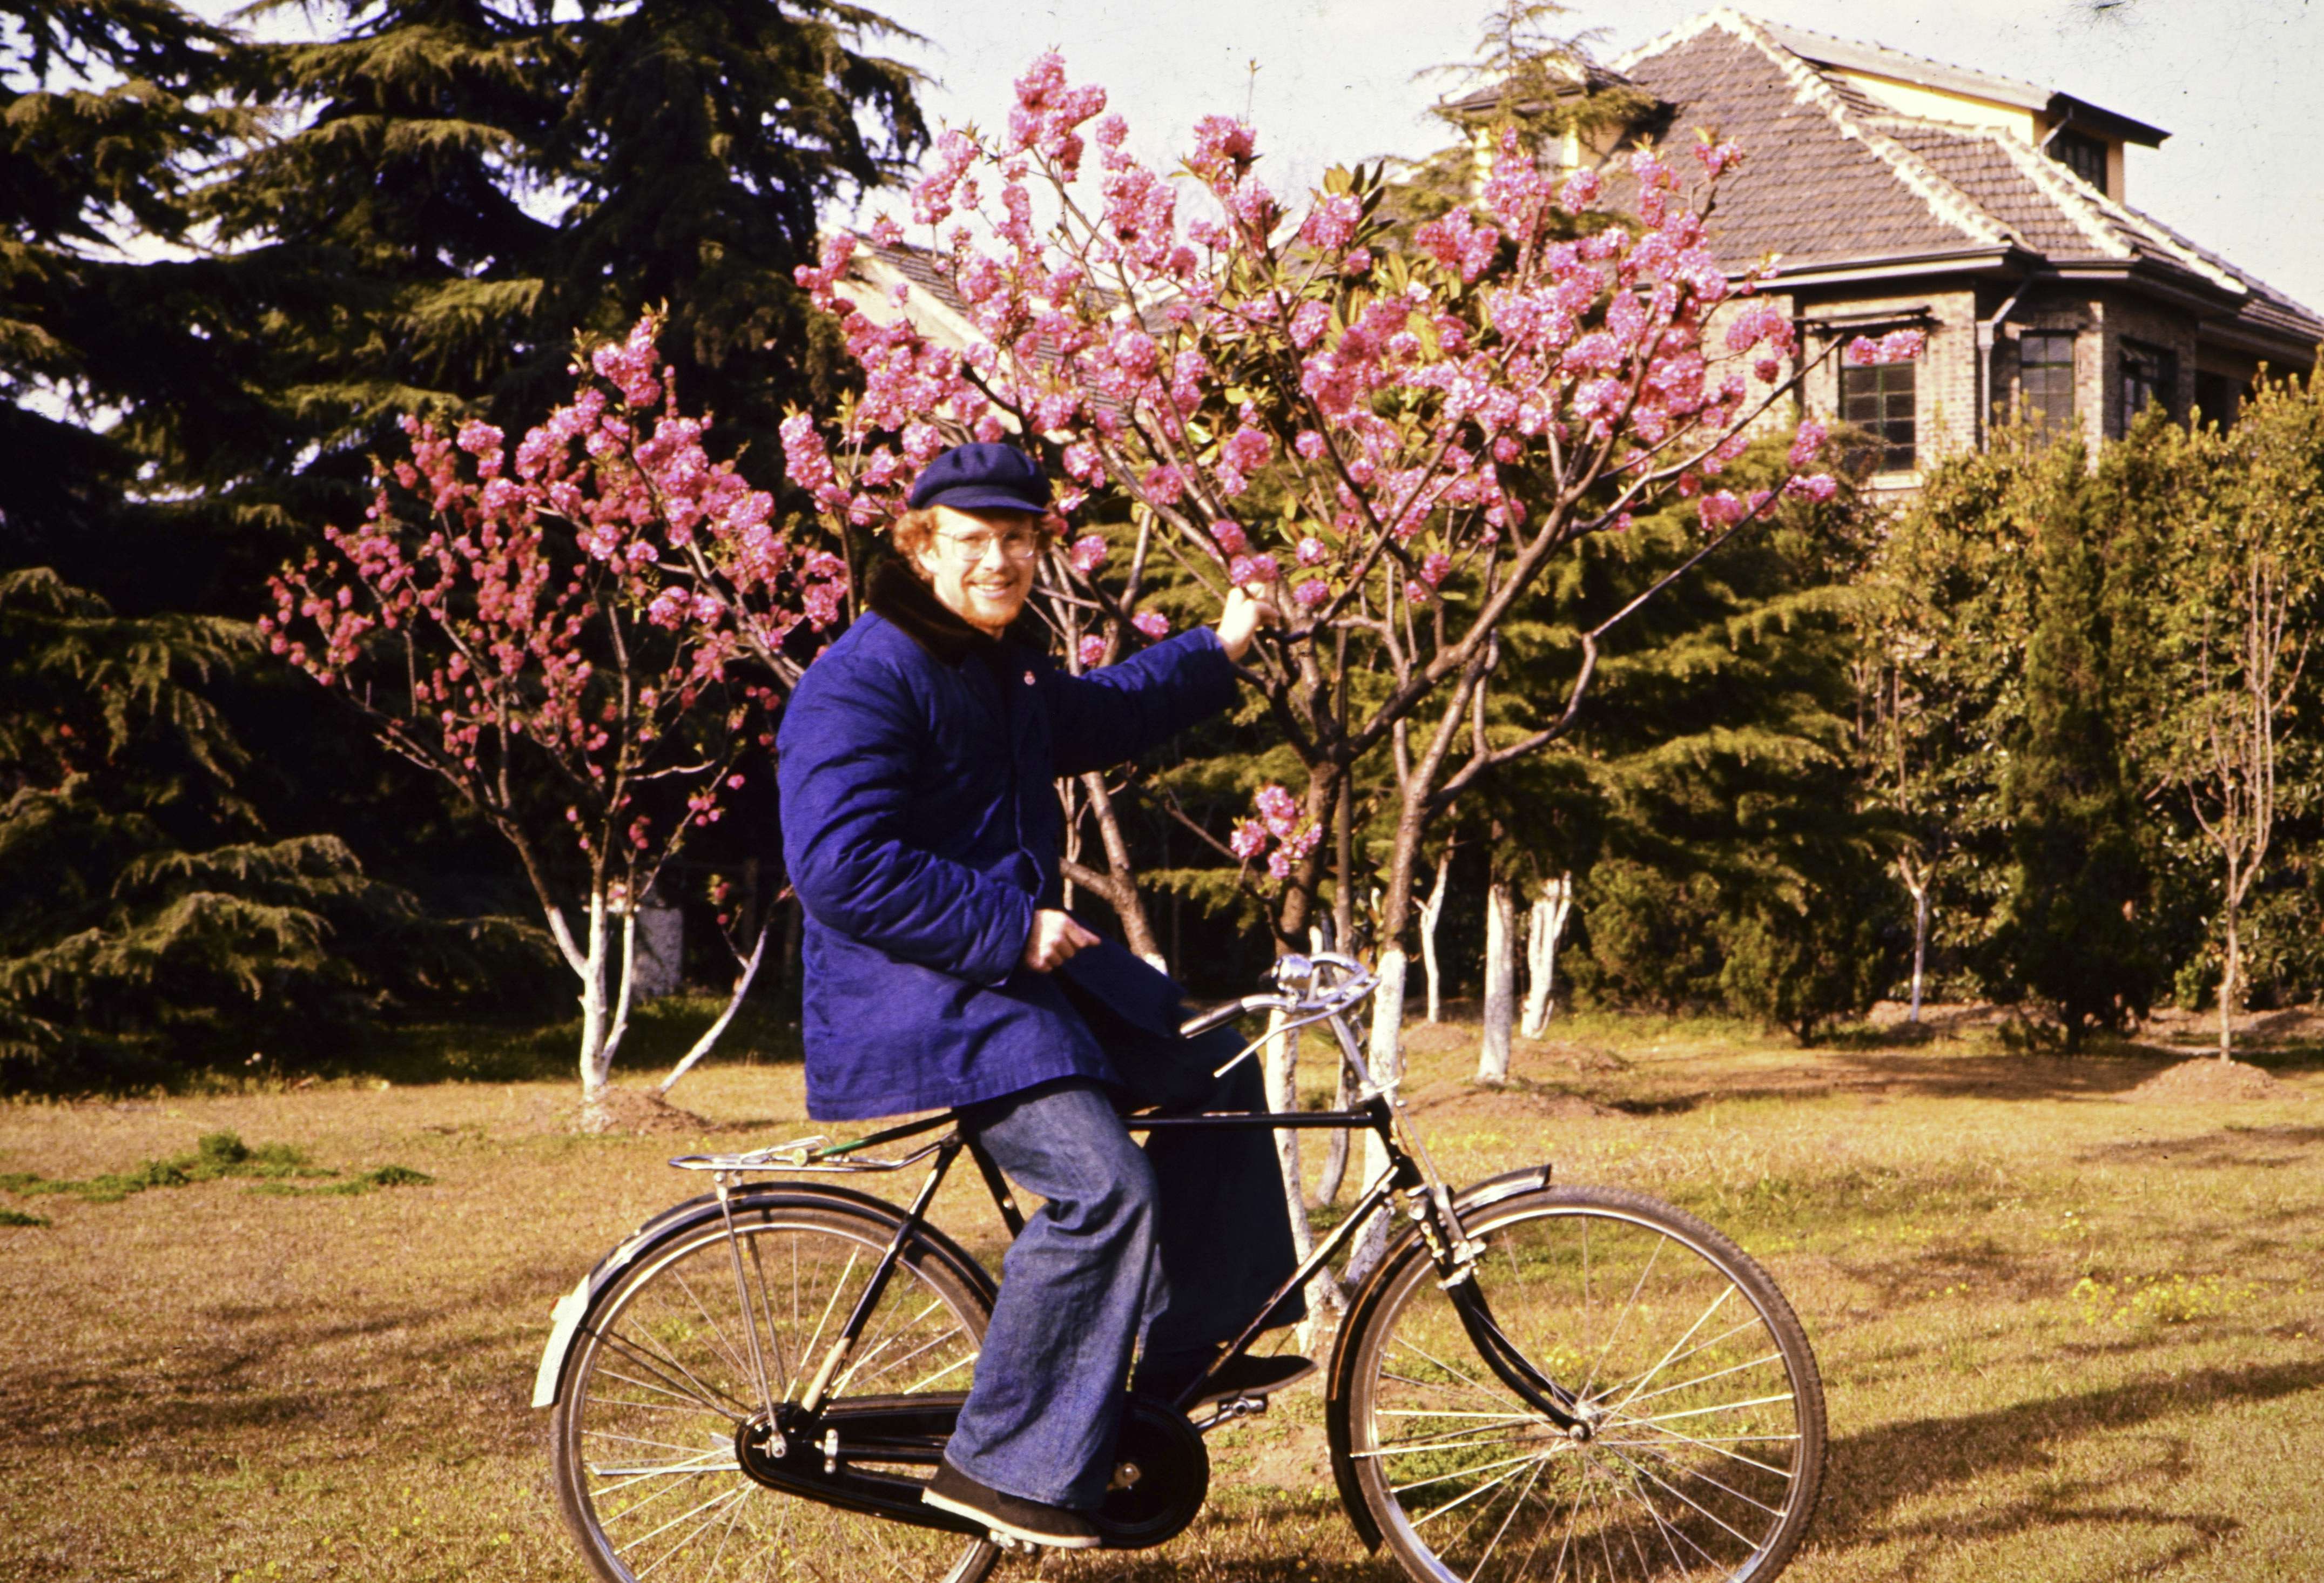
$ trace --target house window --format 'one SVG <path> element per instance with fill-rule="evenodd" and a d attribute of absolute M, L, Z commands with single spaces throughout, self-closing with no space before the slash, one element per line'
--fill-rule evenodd
<path fill-rule="evenodd" d="M 2238 382 L 2233 375 L 2199 371 L 2195 377 L 2196 403 L 2202 419 L 2215 423 L 2223 429 L 2233 426 L 2238 412 L 2240 390 Z"/>
<path fill-rule="evenodd" d="M 1911 471 L 1916 465 L 1916 362 L 1904 362 L 1868 365 L 1843 365 L 1840 372 L 1840 415 L 1843 420 L 1864 430 L 1875 441 L 1875 472 Z"/>
<path fill-rule="evenodd" d="M 2050 141 L 2048 152 L 2051 157 L 2102 193 L 2107 191 L 2107 145 L 2099 139 L 2069 130 L 2058 133 Z"/>
<path fill-rule="evenodd" d="M 2178 382 L 2178 361 L 2175 352 L 2126 341 L 2121 353 L 2121 427 L 2126 430 L 2150 402 L 2159 403 L 2172 418 L 2177 416 L 2175 403 Z"/>
<path fill-rule="evenodd" d="M 2071 431 L 2074 419 L 2074 336 L 2068 333 L 2028 333 L 2020 337 L 2021 420 L 2038 432 L 2053 437 Z"/>

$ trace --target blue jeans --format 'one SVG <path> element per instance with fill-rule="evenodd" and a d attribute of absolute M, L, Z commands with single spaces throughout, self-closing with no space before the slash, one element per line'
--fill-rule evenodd
<path fill-rule="evenodd" d="M 946 1459 L 964 1475 L 993 1489 L 1046 1504 L 1092 1511 L 1104 1497 L 1132 1354 L 1142 1336 L 1148 1357 L 1185 1354 L 1232 1339 L 1296 1265 L 1278 1162 L 1264 1129 L 1157 1134 L 1142 1151 L 1131 1142 L 1108 1088 L 1084 1079 L 1066 1079 L 965 1109 L 963 1120 L 1015 1184 L 1046 1201 L 1005 1256 L 998 1298 Z M 1206 1109 L 1264 1109 L 1263 1083 L 1254 1056 L 1220 1082 Z M 1268 1318 L 1287 1324 L 1305 1311 L 1295 1296 Z"/>

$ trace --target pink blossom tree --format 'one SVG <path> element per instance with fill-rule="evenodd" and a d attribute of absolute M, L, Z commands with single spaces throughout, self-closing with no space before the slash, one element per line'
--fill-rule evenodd
<path fill-rule="evenodd" d="M 1804 423 L 1781 488 L 1739 494 L 1718 483 L 1756 428 L 1779 424 L 1808 369 L 1834 352 L 1804 349 L 1786 313 L 1723 270 L 1704 240 L 1719 187 L 1742 158 L 1734 144 L 1704 140 L 1686 157 L 1641 149 L 1614 173 L 1545 174 L 1512 131 L 1504 134 L 1478 201 L 1418 228 L 1411 253 L 1388 249 L 1378 171 L 1334 170 L 1295 213 L 1261 179 L 1252 129 L 1225 116 L 1204 117 L 1177 179 L 1139 161 L 1100 87 L 1072 86 L 1053 52 L 1019 79 L 1004 135 L 947 131 L 911 207 L 975 333 L 957 349 L 930 337 L 899 300 L 864 301 L 848 279 L 857 239 L 836 235 L 799 279 L 840 321 L 866 380 L 862 396 L 838 415 L 835 449 L 801 417 L 785 432 L 793 470 L 835 517 L 876 526 L 916 467 L 954 435 L 1038 437 L 1069 480 L 1061 511 L 1106 491 L 1128 503 L 1128 548 L 1084 538 L 1050 563 L 1047 583 L 1072 663 L 1099 663 L 1164 627 L 1148 600 L 1157 566 L 1219 598 L 1230 584 L 1275 584 L 1293 619 L 1254 655 L 1250 671 L 1305 778 L 1296 792 L 1270 783 L 1222 851 L 1272 877 L 1278 935 L 1301 940 L 1333 874 L 1342 939 L 1353 908 L 1352 787 L 1383 759 L 1394 805 L 1379 916 L 1375 1070 L 1394 1074 L 1416 870 L 1427 831 L 1480 778 L 1570 731 L 1610 632 L 1661 589 L 1769 514 L 1828 500 L 1835 481 L 1812 468 L 1824 435 Z M 1702 544 L 1672 575 L 1586 630 L 1520 646 L 1505 628 L 1550 568 L 1588 535 L 1618 531 L 1675 495 L 1696 501 Z M 1568 677 L 1528 727 L 1499 725 L 1487 695 L 1505 671 L 1538 674 L 1547 661 Z M 1917 335 L 1851 344 L 1858 362 L 1916 356 Z M 885 217 L 870 228 L 880 245 L 902 244 L 904 226 Z"/>
<path fill-rule="evenodd" d="M 323 531 L 327 546 L 272 579 L 275 613 L 261 621 L 274 650 L 351 700 L 386 747 L 441 778 L 512 845 L 559 954 L 578 980 L 582 1019 L 578 1061 L 586 1115 L 599 1117 L 612 1064 L 628 1026 L 635 979 L 637 907 L 694 830 L 718 820 L 748 749 L 770 745 L 772 710 L 817 632 L 838 618 L 846 590 L 844 563 L 826 552 L 798 547 L 774 520 L 772 500 L 705 451 L 706 419 L 686 416 L 654 350 L 660 318 L 649 314 L 627 336 L 577 361 L 575 396 L 510 450 L 500 429 L 471 420 L 447 433 L 429 419 L 406 419 L 410 455 L 378 467 L 374 499 L 360 528 Z M 733 1016 L 763 951 L 764 930 L 743 950 L 733 999 L 678 1072 L 705 1053 Z"/>

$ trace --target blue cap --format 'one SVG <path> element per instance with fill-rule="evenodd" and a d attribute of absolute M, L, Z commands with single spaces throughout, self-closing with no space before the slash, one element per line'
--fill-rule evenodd
<path fill-rule="evenodd" d="M 956 446 L 939 455 L 918 474 L 907 501 L 910 510 L 942 504 L 961 511 L 998 510 L 1040 513 L 1047 511 L 1051 487 L 1038 463 L 1024 452 L 1004 444 L 978 442 Z"/>

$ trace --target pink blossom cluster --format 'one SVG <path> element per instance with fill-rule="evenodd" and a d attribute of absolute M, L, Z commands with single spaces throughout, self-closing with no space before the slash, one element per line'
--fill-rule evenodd
<path fill-rule="evenodd" d="M 1159 536 L 1157 544 L 1220 598 L 1231 584 L 1279 586 L 1295 644 L 1394 622 L 1400 601 L 1458 611 L 1443 595 L 1453 575 L 1524 541 L 1559 501 L 1598 501 L 1583 515 L 1615 531 L 1674 495 L 1696 498 L 1706 529 L 1730 531 L 1780 498 L 1827 499 L 1829 479 L 1790 477 L 1767 498 L 1704 488 L 1742 453 L 1745 427 L 1802 373 L 1810 355 L 1786 310 L 1757 296 L 1765 270 L 1730 276 L 1707 243 L 1704 218 L 1743 154 L 1732 143 L 1705 142 L 1691 159 L 1641 149 L 1602 170 L 1547 171 L 1514 136 L 1502 139 L 1477 199 L 1419 227 L 1404 269 L 1374 267 L 1381 230 L 1362 177 L 1338 174 L 1289 209 L 1259 179 L 1260 144 L 1250 125 L 1222 115 L 1202 118 L 1176 174 L 1134 158 L 1124 123 L 1052 52 L 1019 78 L 1003 136 L 945 133 L 910 201 L 918 254 L 881 261 L 841 236 L 798 279 L 838 321 L 864 389 L 825 427 L 798 419 L 783 431 L 788 476 L 834 520 L 876 527 L 891 518 L 914 472 L 944 442 L 1020 437 L 1059 460 L 1068 511 L 1102 491 Z M 1111 649 L 1132 631 L 1157 637 L 1167 625 L 1101 584 L 1151 558 L 1104 554 L 1105 534 L 1082 533 L 1046 569 L 1073 583 Z M 878 296 L 872 282 L 934 270 L 946 281 L 945 340 L 912 313 L 912 286 Z M 899 246 L 902 228 L 890 221 L 869 231 L 878 246 Z M 1885 357 L 1907 354 L 1892 336 L 1874 345 Z"/>
<path fill-rule="evenodd" d="M 484 776 L 516 738 L 546 750 L 601 800 L 579 840 L 643 849 L 670 833 L 631 803 L 663 747 L 698 729 L 698 713 L 745 651 L 775 652 L 798 626 L 826 627 L 839 615 L 847 577 L 838 557 L 795 545 L 772 520 L 773 500 L 706 452 L 704 421 L 679 411 L 670 374 L 655 355 L 659 320 L 649 315 L 622 341 L 595 348 L 584 363 L 574 398 L 511 448 L 498 428 L 472 419 L 447 433 L 429 420 L 404 419 L 410 455 L 381 468 L 361 527 L 324 529 L 333 557 L 313 554 L 272 580 L 274 610 L 259 622 L 272 649 L 326 684 L 358 688 L 374 701 L 401 689 L 397 738 L 454 778 Z M 718 817 L 715 777 L 694 790 L 686 817 L 706 823 Z"/>
<path fill-rule="evenodd" d="M 1859 335 L 1849 341 L 1847 347 L 1848 361 L 1858 364 L 1875 364 L 1909 362 L 1920 356 L 1924 348 L 1925 332 L 1916 329 L 1902 329 L 1891 332 L 1877 340 Z"/>
<path fill-rule="evenodd" d="M 1321 836 L 1321 825 L 1302 809 L 1296 798 L 1282 786 L 1271 783 L 1260 787 L 1252 799 L 1256 816 L 1237 822 L 1230 840 L 1230 851 L 1245 863 L 1265 855 L 1268 877 L 1278 881 L 1288 877 L 1296 866 L 1312 853 Z"/>

